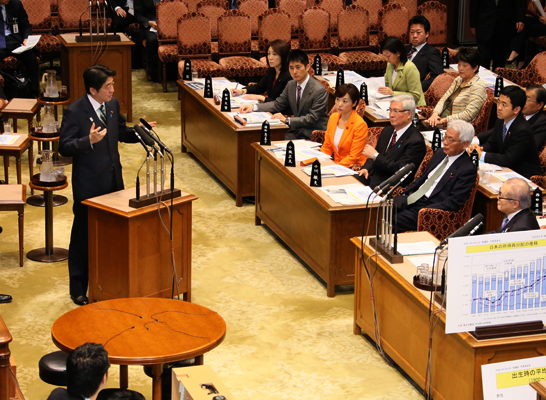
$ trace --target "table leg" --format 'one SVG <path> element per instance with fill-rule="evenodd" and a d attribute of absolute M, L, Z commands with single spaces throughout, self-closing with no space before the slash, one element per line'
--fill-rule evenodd
<path fill-rule="evenodd" d="M 8 155 L 4 155 L 3 157 L 4 161 L 4 166 L 5 180 L 6 184 L 9 184 L 9 157 Z"/>
<path fill-rule="evenodd" d="M 195 357 L 195 365 L 204 365 L 204 355 L 200 355 Z"/>
<path fill-rule="evenodd" d="M 15 118 L 13 118 L 13 132 L 16 133 L 17 133 L 17 119 Z"/>
<path fill-rule="evenodd" d="M 126 365 L 120 365 L 120 388 L 123 389 L 127 389 L 128 387 L 128 366 Z"/>
<path fill-rule="evenodd" d="M 30 176 L 31 178 L 33 175 L 34 169 L 33 164 L 34 160 L 33 145 L 33 141 L 31 141 L 28 153 L 29 162 L 29 166 Z M 34 193 L 34 190 L 31 186 L 31 195 L 35 194 Z"/>
<path fill-rule="evenodd" d="M 17 179 L 17 183 L 20 184 L 21 184 L 22 180 L 21 161 L 21 160 L 20 156 L 18 157 L 16 157 L 16 163 Z"/>
<path fill-rule="evenodd" d="M 152 399 L 155 400 L 161 400 L 162 396 L 162 380 L 161 376 L 163 371 L 163 364 L 152 365 L 153 384 Z"/>
<path fill-rule="evenodd" d="M 19 245 L 20 265 L 22 268 L 23 264 L 23 260 L 24 240 L 24 209 L 18 211 L 19 221 Z"/>

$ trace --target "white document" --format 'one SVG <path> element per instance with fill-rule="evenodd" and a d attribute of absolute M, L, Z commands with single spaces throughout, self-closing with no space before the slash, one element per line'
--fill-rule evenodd
<path fill-rule="evenodd" d="M 13 144 L 17 141 L 20 136 L 18 135 L 13 135 L 5 134 L 1 135 L 0 133 L 0 145 L 9 145 Z"/>
<path fill-rule="evenodd" d="M 344 205 L 365 204 L 370 196 L 370 203 L 382 200 L 382 198 L 373 193 L 372 189 L 368 186 L 363 185 L 359 183 L 347 185 L 335 185 L 319 188 L 325 193 L 334 201 Z"/>
<path fill-rule="evenodd" d="M 430 254 L 434 254 L 437 246 L 431 241 L 421 241 L 423 242 L 407 243 L 398 243 L 398 247 L 397 249 L 399 253 L 405 256 L 411 255 Z"/>
<path fill-rule="evenodd" d="M 237 116 L 247 121 L 246 126 L 261 126 L 263 122 L 267 120 L 270 125 L 279 125 L 283 123 L 278 119 L 271 119 L 271 115 L 266 112 L 256 112 L 241 114 L 234 112 L 228 112 L 227 114 L 233 118 Z"/>
<path fill-rule="evenodd" d="M 377 118 L 382 119 L 387 119 L 389 118 L 389 114 L 385 111 L 381 110 L 381 108 L 377 107 L 367 106 L 366 109 L 373 115 Z"/>
<path fill-rule="evenodd" d="M 13 50 L 12 52 L 16 54 L 20 54 L 35 47 L 41 37 L 41 35 L 29 35 L 27 39 L 27 45 L 25 46 L 21 46 Z"/>
<path fill-rule="evenodd" d="M 537 357 L 490 364 L 485 364 L 481 366 L 482 373 L 483 397 L 485 399 L 520 400 L 536 400 L 537 393 L 529 384 L 533 382 L 546 380 L 546 357 Z"/>
<path fill-rule="evenodd" d="M 296 157 L 305 157 L 301 160 L 305 160 L 310 159 L 315 157 L 319 159 L 320 160 L 328 160 L 332 157 L 318 150 L 310 148 L 296 148 L 295 151 Z"/>
<path fill-rule="evenodd" d="M 447 290 L 446 333 L 473 331 L 475 327 L 546 319 L 546 230 L 535 230 L 531 231 L 510 232 L 449 239 L 449 251 L 447 281 Z"/>
<path fill-rule="evenodd" d="M 301 139 L 302 140 L 292 140 L 293 145 L 294 143 L 295 149 L 299 149 L 314 148 L 323 146 L 319 143 Z M 272 145 L 277 147 L 286 148 L 286 146 L 288 142 L 274 142 L 276 143 L 272 143 Z"/>
<path fill-rule="evenodd" d="M 358 173 L 344 166 L 338 165 L 330 165 L 326 166 L 321 166 L 321 177 L 331 177 L 333 176 L 338 177 L 355 175 Z M 313 167 L 309 166 L 301 170 L 310 176 L 312 168 Z"/>
<path fill-rule="evenodd" d="M 494 173 L 493 175 L 503 182 L 504 182 L 509 179 L 514 178 L 520 178 L 525 180 L 533 191 L 537 187 L 533 182 L 514 171 L 509 171 L 511 172 Z"/>
<path fill-rule="evenodd" d="M 424 263 L 428 264 L 431 269 L 434 261 L 434 256 L 433 254 L 431 255 L 421 256 L 409 257 L 408 259 L 411 263 L 417 267 Z M 400 243 L 398 243 L 398 246 L 397 250 L 399 250 Z"/>

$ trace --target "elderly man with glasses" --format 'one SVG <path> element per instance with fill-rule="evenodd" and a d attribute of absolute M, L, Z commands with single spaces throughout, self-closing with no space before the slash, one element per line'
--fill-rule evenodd
<path fill-rule="evenodd" d="M 499 233 L 540 229 L 534 212 L 530 209 L 531 203 L 531 199 L 530 188 L 528 184 L 524 179 L 518 178 L 510 178 L 501 187 L 498 200 L 497 207 L 499 211 L 506 215 L 500 228 L 490 233 Z"/>

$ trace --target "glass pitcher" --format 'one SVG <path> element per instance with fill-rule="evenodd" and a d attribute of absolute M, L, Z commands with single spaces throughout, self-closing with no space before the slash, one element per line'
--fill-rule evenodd
<path fill-rule="evenodd" d="M 43 133 L 53 133 L 57 132 L 57 123 L 55 120 L 55 116 L 54 111 L 55 113 L 54 105 L 53 105 L 48 104 L 44 106 Z"/>
<path fill-rule="evenodd" d="M 56 180 L 56 175 L 54 174 L 53 155 L 53 150 L 42 150 L 39 154 L 41 155 L 40 176 L 40 180 L 46 182 L 52 182 Z"/>
<path fill-rule="evenodd" d="M 57 88 L 56 71 L 54 70 L 46 70 L 47 79 L 46 84 L 45 93 L 45 97 L 54 98 L 60 97 L 59 96 L 58 87 Z"/>

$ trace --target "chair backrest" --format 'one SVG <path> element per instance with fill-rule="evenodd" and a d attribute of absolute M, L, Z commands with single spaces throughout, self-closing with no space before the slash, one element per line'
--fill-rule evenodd
<path fill-rule="evenodd" d="M 443 73 L 435 78 L 431 84 L 428 90 L 424 93 L 425 99 L 427 106 L 435 106 L 441 98 L 447 91 L 452 84 L 454 80 L 458 75 L 458 73 Z"/>
<path fill-rule="evenodd" d="M 542 189 L 546 189 L 546 176 L 542 175 L 534 175 L 536 176 L 531 176 L 530 180 L 535 184 L 542 188 Z M 544 170 L 544 165 L 543 168 Z"/>
<path fill-rule="evenodd" d="M 327 10 L 320 7 L 312 7 L 306 9 L 299 17 L 299 48 L 303 50 L 330 50 L 331 46 L 330 25 L 330 16 Z"/>
<path fill-rule="evenodd" d="M 407 9 L 410 17 L 417 15 L 418 9 L 418 4 L 417 0 L 392 0 L 388 2 L 390 2 L 399 4 Z"/>
<path fill-rule="evenodd" d="M 329 12 L 330 16 L 330 28 L 331 34 L 335 36 L 337 34 L 338 22 L 338 15 L 343 9 L 345 4 L 345 0 L 307 0 L 306 4 L 307 8 L 314 7 L 320 7 L 324 9 Z"/>
<path fill-rule="evenodd" d="M 427 42 L 432 45 L 439 45 L 447 43 L 447 6 L 435 0 L 431 0 L 423 3 L 417 9 L 417 14 L 422 15 L 427 18 L 431 25 L 430 33 Z"/>
<path fill-rule="evenodd" d="M 379 137 L 381 133 L 384 128 L 382 127 L 369 127 L 368 130 L 367 144 L 375 148 L 376 145 Z"/>
<path fill-rule="evenodd" d="M 398 37 L 403 43 L 407 43 L 408 39 L 408 33 L 409 13 L 407 9 L 399 4 L 395 3 L 390 3 L 381 8 L 379 12 L 378 40 L 381 44 L 387 37 L 391 36 Z"/>
<path fill-rule="evenodd" d="M 491 90 L 486 90 L 487 97 L 485 102 L 477 116 L 475 121 L 472 124 L 474 127 L 476 134 L 483 132 L 487 130 L 491 112 L 494 100 L 494 94 Z"/>
<path fill-rule="evenodd" d="M 269 9 L 258 17 L 258 48 L 260 52 L 267 52 L 270 43 L 278 39 L 282 40 L 290 44 L 291 38 L 290 16 L 284 11 L 277 9 Z"/>
<path fill-rule="evenodd" d="M 534 84 L 542 84 L 546 83 L 546 51 L 538 54 L 533 58 L 527 68 L 521 70 L 523 73 L 522 79 L 520 85 L 524 87 Z"/>
<path fill-rule="evenodd" d="M 184 0 L 188 8 L 188 12 L 197 12 L 197 6 L 199 2 L 199 0 Z"/>
<path fill-rule="evenodd" d="M 250 16 L 239 10 L 228 10 L 218 18 L 218 48 L 219 54 L 251 54 L 251 27 Z"/>
<path fill-rule="evenodd" d="M 77 31 L 79 28 L 79 23 L 80 17 L 89 4 L 89 0 L 58 0 L 58 10 L 59 28 L 63 31 L 67 31 L 72 30 Z M 88 10 L 82 19 L 82 27 L 89 29 L 89 20 L 87 17 Z"/>
<path fill-rule="evenodd" d="M 51 10 L 51 5 L 50 0 L 22 0 L 22 3 L 28 16 L 29 22 L 32 28 L 32 32 L 51 32 L 52 23 Z"/>
<path fill-rule="evenodd" d="M 181 0 L 163 0 L 156 5 L 157 29 L 157 33 L 158 41 L 177 41 L 177 20 L 188 12 L 188 6 Z"/>
<path fill-rule="evenodd" d="M 297 36 L 299 29 L 299 17 L 302 12 L 307 8 L 305 0 L 277 0 L 277 5 L 279 9 L 285 12 L 290 16 L 291 30 L 293 36 Z"/>
<path fill-rule="evenodd" d="M 196 56 L 211 55 L 211 42 L 210 21 L 206 16 L 200 13 L 192 12 L 186 14 L 178 19 L 177 26 L 179 56 Z"/>
<path fill-rule="evenodd" d="M 423 175 L 434 153 L 432 149 L 428 144 L 426 147 L 426 153 L 418 169 L 415 174 L 414 179 L 416 179 Z"/>
<path fill-rule="evenodd" d="M 226 0 L 201 0 L 197 5 L 197 12 L 202 14 L 209 18 L 211 35 L 212 39 L 216 39 L 218 36 L 218 26 L 217 22 L 219 17 L 225 13 L 228 9 L 228 4 Z"/>
<path fill-rule="evenodd" d="M 251 24 L 251 30 L 252 36 L 258 36 L 258 17 L 268 10 L 268 0 L 237 0 L 237 9 L 245 13 L 250 16 Z"/>
<path fill-rule="evenodd" d="M 546 145 L 541 151 L 539 155 L 539 157 L 541 165 L 543 171 L 546 172 Z"/>
<path fill-rule="evenodd" d="M 369 18 L 370 30 L 377 30 L 379 22 L 379 11 L 383 6 L 383 0 L 353 0 L 352 5 L 357 5 L 369 11 Z"/>
<path fill-rule="evenodd" d="M 353 4 L 343 9 L 338 15 L 338 45 L 339 49 L 361 48 L 369 46 L 369 14 L 368 10 Z"/>

